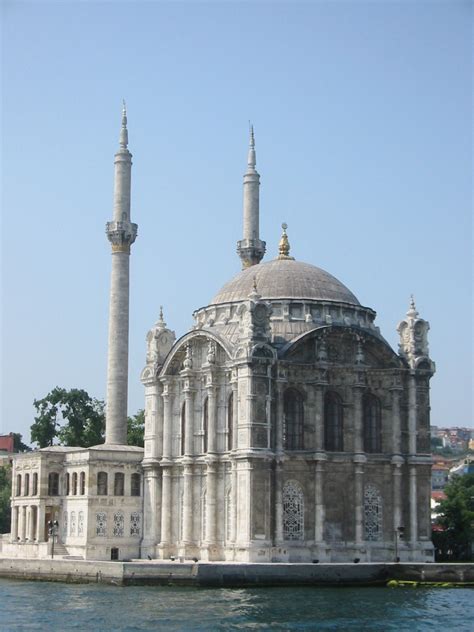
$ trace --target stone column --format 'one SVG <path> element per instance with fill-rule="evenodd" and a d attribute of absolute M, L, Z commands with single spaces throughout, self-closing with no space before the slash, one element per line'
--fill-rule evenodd
<path fill-rule="evenodd" d="M 283 542 L 284 537 L 283 528 L 283 466 L 281 462 L 277 461 L 275 465 L 275 544 L 277 545 Z"/>
<path fill-rule="evenodd" d="M 238 388 L 237 379 L 233 379 L 232 384 L 231 383 L 233 396 L 232 401 L 233 412 L 232 415 L 233 428 L 232 429 L 232 449 L 235 450 L 238 448 Z"/>
<path fill-rule="evenodd" d="M 410 542 L 414 546 L 418 539 L 418 527 L 417 504 L 417 476 L 416 467 L 414 464 L 410 464 L 409 469 L 409 496 L 410 518 Z"/>
<path fill-rule="evenodd" d="M 320 460 L 315 462 L 315 539 L 315 543 L 319 544 L 323 543 L 324 539 L 325 509 L 324 497 L 323 493 L 324 485 L 324 462 Z"/>
<path fill-rule="evenodd" d="M 162 469 L 162 496 L 161 519 L 161 535 L 160 548 L 166 549 L 171 543 L 171 468 L 167 466 Z M 164 550 L 164 554 L 168 553 Z"/>
<path fill-rule="evenodd" d="M 323 387 L 320 385 L 316 385 L 315 390 L 315 447 L 316 451 L 320 452 L 324 450 L 324 402 Z"/>
<path fill-rule="evenodd" d="M 144 385 L 146 393 L 145 398 L 145 455 L 145 459 L 159 459 L 163 454 L 163 438 L 162 429 L 160 426 L 160 422 L 163 418 L 162 410 L 163 402 L 161 395 L 161 389 L 162 385 L 158 383 Z"/>
<path fill-rule="evenodd" d="M 284 426 L 284 409 L 283 398 L 284 382 L 278 380 L 276 383 L 276 406 L 275 417 L 276 427 L 275 448 L 277 453 L 281 453 L 283 451 L 284 433 L 283 424 Z"/>
<path fill-rule="evenodd" d="M 398 527 L 403 526 L 402 519 L 402 499 L 401 494 L 402 472 L 402 467 L 403 459 L 399 456 L 398 459 L 392 459 L 392 473 L 393 495 L 393 526 L 394 534 L 398 529 Z"/>
<path fill-rule="evenodd" d="M 183 483 L 183 540 L 184 544 L 188 544 L 192 543 L 193 537 L 193 491 L 192 487 L 193 481 L 193 469 L 191 463 L 184 464 Z"/>
<path fill-rule="evenodd" d="M 235 460 L 232 460 L 231 465 L 232 469 L 231 473 L 232 487 L 231 495 L 232 493 L 232 505 L 231 509 L 232 513 L 232 528 L 231 539 L 234 544 L 237 536 L 237 508 L 238 504 L 237 483 L 237 464 Z"/>
<path fill-rule="evenodd" d="M 12 506 L 11 511 L 11 521 L 10 540 L 11 542 L 15 542 L 17 541 L 18 533 L 18 507 L 16 506 Z"/>
<path fill-rule="evenodd" d="M 26 538 L 26 519 L 27 521 L 26 515 L 27 517 L 26 511 L 27 507 L 25 506 L 21 506 L 20 509 L 20 518 L 19 523 L 20 541 L 24 542 Z"/>
<path fill-rule="evenodd" d="M 364 452 L 363 429 L 362 397 L 362 387 L 357 385 L 353 387 L 354 424 L 354 453 L 359 454 Z"/>
<path fill-rule="evenodd" d="M 206 510 L 207 526 L 206 533 L 202 535 L 208 544 L 215 544 L 217 539 L 216 534 L 216 499 L 217 477 L 217 464 L 210 460 L 207 465 L 206 494 Z"/>
<path fill-rule="evenodd" d="M 159 492 L 158 494 L 159 480 L 159 476 L 157 471 L 153 468 L 146 471 L 145 476 L 145 491 L 144 506 L 145 512 L 148 512 L 149 518 L 149 528 L 148 533 L 145 534 L 145 538 L 149 546 L 155 546 L 158 541 L 158 519 L 159 513 L 158 508 Z"/>
<path fill-rule="evenodd" d="M 394 454 L 401 454 L 401 429 L 400 406 L 401 389 L 397 387 L 391 389 L 392 397 L 392 450 Z"/>
<path fill-rule="evenodd" d="M 163 459 L 170 460 L 172 455 L 172 429 L 171 425 L 172 417 L 172 398 L 169 389 L 169 385 L 165 384 L 162 395 L 163 401 Z"/>
<path fill-rule="evenodd" d="M 417 416 L 416 387 L 416 379 L 412 374 L 409 378 L 408 387 L 408 421 L 409 443 L 409 455 L 416 455 Z"/>
<path fill-rule="evenodd" d="M 36 526 L 35 521 L 35 507 L 31 505 L 28 508 L 28 539 L 31 544 L 34 540 L 35 526 Z"/>
<path fill-rule="evenodd" d="M 37 513 L 37 542 L 45 542 L 44 534 L 45 514 L 45 509 L 44 504 L 40 502 Z"/>
<path fill-rule="evenodd" d="M 363 507 L 364 499 L 363 495 L 364 475 L 364 466 L 365 460 L 355 458 L 354 479 L 354 514 L 355 536 L 355 545 L 361 545 L 364 539 L 363 534 Z"/>
<path fill-rule="evenodd" d="M 207 444 L 209 453 L 213 454 L 217 452 L 217 438 L 216 395 L 216 388 L 212 383 L 207 385 L 208 399 L 208 440 Z"/>
<path fill-rule="evenodd" d="M 193 402 L 194 404 L 193 392 L 189 388 L 184 391 L 185 403 L 185 456 L 192 456 L 194 452 L 194 415 Z"/>

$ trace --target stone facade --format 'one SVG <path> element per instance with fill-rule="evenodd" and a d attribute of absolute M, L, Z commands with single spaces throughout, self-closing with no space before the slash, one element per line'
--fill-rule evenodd
<path fill-rule="evenodd" d="M 413 301 L 405 319 L 399 324 L 400 346 L 398 355 L 386 342 L 374 322 L 376 314 L 371 308 L 362 306 L 350 290 L 324 270 L 293 260 L 284 224 L 277 260 L 260 263 L 266 247 L 259 234 L 259 187 L 253 130 L 244 182 L 244 236 L 237 246 L 243 269 L 206 306 L 196 310 L 194 328 L 178 340 L 161 315 L 147 335 L 146 365 L 140 376 L 145 387 L 145 450 L 124 446 L 126 434 L 126 394 L 128 363 L 128 271 L 130 246 L 137 232 L 129 214 L 130 166 L 125 117 L 116 166 L 116 211 L 107 231 L 113 247 L 109 351 L 106 445 L 87 449 L 53 447 L 15 458 L 11 554 L 42 555 L 48 520 L 59 521 L 59 540 L 69 554 L 98 559 L 141 557 L 256 562 L 307 562 L 394 561 L 431 561 L 430 497 L 429 380 L 436 369 L 428 354 L 428 323 L 419 317 Z"/>

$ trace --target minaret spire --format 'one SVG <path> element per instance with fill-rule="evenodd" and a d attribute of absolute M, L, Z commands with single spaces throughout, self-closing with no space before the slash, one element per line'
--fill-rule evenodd
<path fill-rule="evenodd" d="M 259 235 L 259 196 L 260 176 L 256 169 L 256 158 L 254 128 L 250 124 L 250 132 L 247 169 L 244 175 L 243 188 L 243 239 L 237 243 L 237 252 L 241 259 L 243 269 L 247 268 L 260 262 L 264 255 L 266 243 L 260 240 Z"/>
<path fill-rule="evenodd" d="M 113 221 L 106 223 L 106 233 L 112 247 L 112 262 L 110 292 L 109 313 L 108 362 L 107 381 L 106 443 L 125 445 L 127 438 L 128 359 L 129 317 L 129 282 L 130 248 L 136 239 L 137 225 L 130 222 L 131 178 L 132 155 L 128 149 L 128 137 L 126 108 L 124 101 L 122 113 L 122 125 L 120 135 L 119 148 L 115 155 L 114 204 Z"/>

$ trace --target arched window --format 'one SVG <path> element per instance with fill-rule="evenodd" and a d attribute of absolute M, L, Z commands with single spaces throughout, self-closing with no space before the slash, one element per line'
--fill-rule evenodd
<path fill-rule="evenodd" d="M 288 388 L 284 394 L 284 448 L 288 450 L 299 450 L 304 448 L 304 413 L 303 398 L 300 392 L 292 388 Z"/>
<path fill-rule="evenodd" d="M 108 474 L 105 472 L 99 472 L 97 476 L 97 495 L 107 495 L 108 493 Z"/>
<path fill-rule="evenodd" d="M 56 472 L 51 472 L 48 476 L 48 495 L 51 496 L 55 496 L 59 495 L 59 474 Z"/>
<path fill-rule="evenodd" d="M 32 495 L 37 495 L 38 493 L 38 475 L 35 471 L 35 473 L 33 473 L 32 486 Z"/>
<path fill-rule="evenodd" d="M 382 499 L 379 491 L 374 485 L 366 485 L 364 492 L 364 520 L 365 540 L 372 541 L 377 541 L 382 539 L 382 529 L 383 525 L 382 520 Z"/>
<path fill-rule="evenodd" d="M 30 476 L 27 472 L 25 475 L 24 486 L 24 496 L 28 496 L 29 494 L 29 490 Z"/>
<path fill-rule="evenodd" d="M 141 494 L 141 477 L 139 473 L 133 473 L 131 476 L 131 496 L 140 496 Z"/>
<path fill-rule="evenodd" d="M 181 429 L 180 446 L 180 454 L 183 455 L 185 454 L 185 435 L 186 407 L 186 403 L 184 402 L 181 409 L 181 426 L 180 431 Z"/>
<path fill-rule="evenodd" d="M 80 474 L 80 485 L 79 483 L 80 491 L 80 495 L 85 495 L 85 473 L 83 470 Z"/>
<path fill-rule="evenodd" d="M 283 490 L 283 534 L 285 540 L 304 540 L 304 497 L 302 489 L 298 482 L 291 480 L 285 483 Z"/>
<path fill-rule="evenodd" d="M 77 495 L 77 480 L 78 482 L 77 472 L 74 472 L 72 475 L 72 495 Z"/>
<path fill-rule="evenodd" d="M 69 495 L 70 493 L 70 474 L 68 473 L 66 473 L 65 478 L 65 495 Z"/>
<path fill-rule="evenodd" d="M 381 432 L 381 409 L 380 400 L 372 394 L 366 393 L 363 397 L 363 420 L 364 442 L 364 451 L 370 453 L 378 453 L 382 451 Z"/>
<path fill-rule="evenodd" d="M 19 496 L 21 495 L 22 487 L 22 478 L 20 474 L 18 474 L 16 478 L 16 495 Z"/>
<path fill-rule="evenodd" d="M 227 409 L 227 450 L 229 451 L 233 449 L 233 410 L 234 396 L 232 392 L 228 398 Z"/>
<path fill-rule="evenodd" d="M 114 495 L 117 496 L 123 496 L 124 494 L 124 474 L 122 473 L 115 473 L 114 480 Z"/>
<path fill-rule="evenodd" d="M 324 410 L 324 426 L 325 450 L 338 452 L 343 451 L 343 410 L 342 401 L 339 395 L 334 392 L 330 391 L 325 395 Z"/>
<path fill-rule="evenodd" d="M 208 449 L 208 398 L 206 397 L 203 407 L 203 418 L 202 422 L 203 442 L 203 453 L 207 453 Z"/>

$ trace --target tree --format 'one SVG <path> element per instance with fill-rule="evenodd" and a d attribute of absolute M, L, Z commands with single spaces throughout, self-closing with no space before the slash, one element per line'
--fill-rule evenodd
<path fill-rule="evenodd" d="M 42 399 L 33 401 L 38 414 L 31 428 L 31 441 L 38 443 L 40 448 L 52 445 L 56 438 L 60 445 L 86 447 L 99 444 L 103 442 L 105 423 L 104 402 L 90 397 L 88 393 L 81 389 L 67 389 L 56 387 Z"/>
<path fill-rule="evenodd" d="M 13 433 L 14 445 L 14 451 L 17 452 L 27 452 L 31 451 L 31 447 L 23 443 L 22 438 L 22 434 L 18 433 Z"/>
<path fill-rule="evenodd" d="M 9 465 L 4 467 L 0 467 L 0 534 L 6 533 L 10 533 L 10 527 L 11 511 L 10 507 L 11 487 L 11 466 Z"/>
<path fill-rule="evenodd" d="M 127 422 L 127 444 L 140 447 L 144 447 L 144 436 L 145 414 L 143 409 L 141 409 L 132 417 L 128 417 Z"/>
<path fill-rule="evenodd" d="M 446 499 L 441 501 L 437 509 L 438 516 L 437 525 L 438 529 L 433 531 L 433 542 L 437 551 L 438 560 L 461 561 L 469 561 L 473 558 L 474 526 L 474 472 L 461 476 L 455 476 L 445 489 Z"/>

